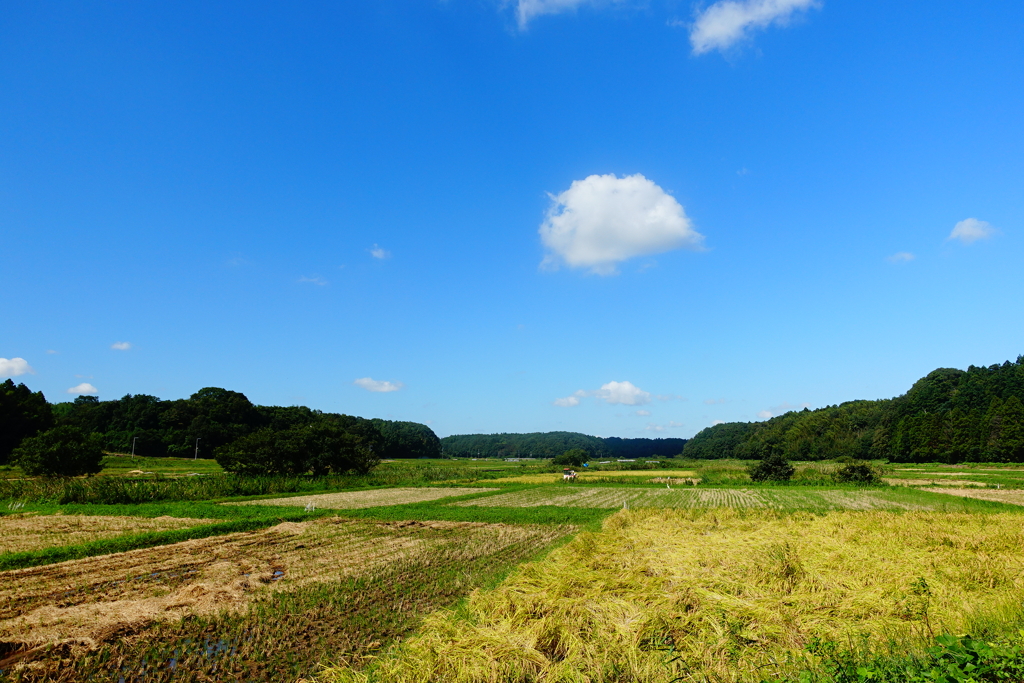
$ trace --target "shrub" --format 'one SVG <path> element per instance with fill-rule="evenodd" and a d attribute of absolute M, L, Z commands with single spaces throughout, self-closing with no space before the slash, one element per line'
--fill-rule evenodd
<path fill-rule="evenodd" d="M 102 468 L 101 462 L 103 457 L 101 437 L 97 434 L 89 434 L 75 427 L 65 425 L 56 427 L 32 437 L 24 439 L 19 447 L 14 450 L 13 455 L 14 462 L 29 476 L 59 477 L 68 477 L 98 473 Z"/>
<path fill-rule="evenodd" d="M 881 483 L 881 478 L 879 470 L 866 461 L 851 461 L 834 471 L 832 475 L 833 479 L 839 483 L 849 483 L 867 485 Z"/>
<path fill-rule="evenodd" d="M 773 481 L 789 481 L 792 477 L 795 471 L 794 467 L 778 452 L 773 452 L 765 457 L 756 464 L 748 469 L 749 474 L 751 479 L 756 482 Z"/>

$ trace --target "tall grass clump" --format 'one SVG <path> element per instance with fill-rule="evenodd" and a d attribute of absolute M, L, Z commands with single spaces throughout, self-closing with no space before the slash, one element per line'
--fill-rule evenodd
<path fill-rule="evenodd" d="M 1024 536 L 1019 516 L 952 513 L 835 512 L 825 515 L 720 509 L 622 511 L 607 519 L 601 533 L 584 533 L 540 562 L 523 566 L 495 590 L 475 593 L 461 611 L 444 611 L 429 618 L 418 634 L 361 671 L 344 665 L 325 671 L 323 680 L 346 683 L 436 681 L 463 683 L 483 681 L 565 683 L 583 681 L 752 681 L 788 679 L 803 672 L 825 671 L 826 658 L 812 643 L 859 643 L 863 652 L 921 652 L 942 633 L 973 633 L 996 621 L 1005 624 L 1020 617 L 1024 580 L 1019 571 L 1019 552 Z"/>
<path fill-rule="evenodd" d="M 162 501 L 207 500 L 216 498 L 324 491 L 352 488 L 407 485 L 423 485 L 441 481 L 452 482 L 468 482 L 488 477 L 471 468 L 452 466 L 382 468 L 366 475 L 352 474 L 317 476 L 247 476 L 226 474 L 181 478 L 130 479 L 122 477 L 99 477 L 64 479 L 25 479 L 0 481 L 0 499 L 55 504 L 88 503 L 111 504 L 134 504 Z"/>

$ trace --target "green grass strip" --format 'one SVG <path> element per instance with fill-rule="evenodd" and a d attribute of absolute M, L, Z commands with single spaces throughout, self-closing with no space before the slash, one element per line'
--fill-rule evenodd
<path fill-rule="evenodd" d="M 144 533 L 97 540 L 74 545 L 46 548 L 40 550 L 0 554 L 0 572 L 49 564 L 95 556 L 129 551 L 232 533 L 262 529 L 285 521 L 300 522 L 324 514 L 286 514 L 273 517 L 252 518 L 166 531 Z"/>

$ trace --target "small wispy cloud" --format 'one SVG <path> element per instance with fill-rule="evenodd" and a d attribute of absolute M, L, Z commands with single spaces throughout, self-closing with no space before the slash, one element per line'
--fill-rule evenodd
<path fill-rule="evenodd" d="M 67 389 L 65 393 L 76 395 L 94 395 L 99 393 L 96 387 L 89 383 L 82 383 L 74 387 Z"/>
<path fill-rule="evenodd" d="M 711 405 L 722 404 L 726 403 L 726 399 L 722 398 L 717 398 L 713 399 L 706 399 L 702 402 L 707 405 Z"/>
<path fill-rule="evenodd" d="M 762 410 L 757 413 L 757 417 L 763 419 L 769 419 L 775 416 L 771 411 L 766 410 Z"/>
<path fill-rule="evenodd" d="M 819 0 L 719 0 L 705 9 L 697 13 L 691 26 L 689 36 L 693 53 L 699 55 L 714 50 L 724 51 L 745 39 L 756 29 L 764 29 L 772 25 L 786 25 L 796 13 L 820 6 Z"/>
<path fill-rule="evenodd" d="M 52 355 L 57 355 L 59 352 L 55 350 L 51 349 L 48 349 L 46 352 L 47 354 Z"/>
<path fill-rule="evenodd" d="M 399 382 L 381 381 L 375 380 L 369 377 L 354 379 L 353 384 L 369 391 L 383 393 L 398 391 L 404 387 L 403 383 Z"/>
<path fill-rule="evenodd" d="M 726 421 L 718 419 L 716 419 L 712 421 L 711 426 L 715 426 L 720 424 L 724 424 L 727 422 Z"/>
<path fill-rule="evenodd" d="M 376 244 L 374 244 L 372 248 L 368 250 L 372 257 L 378 259 L 387 259 L 391 257 L 391 252 L 383 248 Z"/>
<path fill-rule="evenodd" d="M 914 254 L 907 252 L 898 252 L 894 254 L 887 257 L 886 260 L 892 263 L 896 264 L 901 263 L 905 263 L 913 260 L 916 258 Z"/>
<path fill-rule="evenodd" d="M 995 235 L 997 231 L 992 225 L 985 221 L 982 221 L 975 218 L 968 218 L 957 223 L 945 241 L 957 240 L 963 244 L 968 245 L 980 240 L 988 239 Z"/>
<path fill-rule="evenodd" d="M 132 349 L 132 343 L 125 341 L 119 341 L 112 344 L 110 348 L 114 350 L 125 351 Z"/>
<path fill-rule="evenodd" d="M 297 282 L 301 283 L 305 283 L 312 284 L 319 286 L 324 286 L 329 283 L 323 278 L 319 276 L 308 277 L 304 276 L 298 279 Z"/>
<path fill-rule="evenodd" d="M 35 374 L 35 371 L 24 358 L 16 357 L 10 359 L 4 358 L 0 358 L 0 377 L 13 377 L 25 374 Z"/>
<path fill-rule="evenodd" d="M 651 411 L 645 410 L 637 410 L 634 414 L 638 416 L 644 416 L 644 417 L 652 415 Z"/>
<path fill-rule="evenodd" d="M 579 397 L 575 396 L 567 396 L 569 397 L 559 398 L 554 400 L 553 405 L 560 407 L 574 407 L 579 405 L 580 401 Z"/>

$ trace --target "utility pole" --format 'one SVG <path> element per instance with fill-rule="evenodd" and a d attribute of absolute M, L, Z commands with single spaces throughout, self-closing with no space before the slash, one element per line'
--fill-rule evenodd
<path fill-rule="evenodd" d="M 133 437 L 132 444 L 132 451 L 131 455 L 134 461 L 135 457 L 135 444 L 138 437 Z"/>
<path fill-rule="evenodd" d="M 195 449 L 194 460 L 197 460 L 198 454 L 198 444 L 201 438 L 197 438 L 196 441 Z"/>

